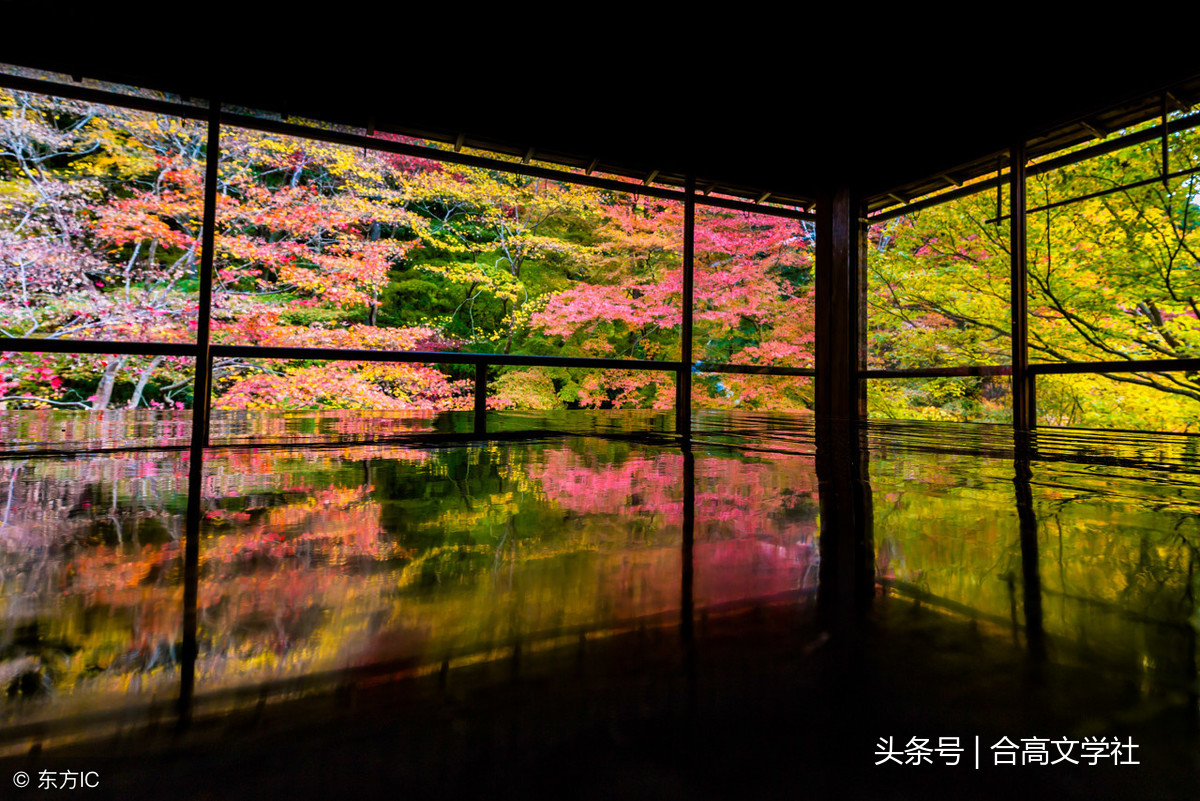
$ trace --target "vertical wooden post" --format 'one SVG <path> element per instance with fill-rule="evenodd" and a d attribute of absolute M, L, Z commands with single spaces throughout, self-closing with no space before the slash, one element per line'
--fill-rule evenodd
<path fill-rule="evenodd" d="M 1028 347 L 1028 323 L 1026 193 L 1025 152 L 1024 143 L 1018 143 L 1010 149 L 1010 201 L 1011 311 L 1013 422 L 1014 428 L 1026 430 L 1036 426 L 1034 386 L 1035 377 L 1029 373 Z"/>
<path fill-rule="evenodd" d="M 487 365 L 481 362 L 476 364 L 476 369 L 474 383 L 474 423 L 473 430 L 476 435 L 482 435 L 486 433 L 486 409 L 487 389 L 486 385 L 487 373 Z"/>
<path fill-rule="evenodd" d="M 1019 523 L 1022 576 L 1022 599 L 1026 644 L 1030 657 L 1036 662 L 1045 660 L 1047 655 L 1044 628 L 1039 566 L 1038 523 L 1032 494 L 1032 450 L 1028 436 L 1018 432 L 1015 438 L 1014 465 L 1014 482 Z"/>
<path fill-rule="evenodd" d="M 1024 142 L 1012 146 L 1010 153 L 1010 204 L 1012 375 L 1014 443 L 1014 481 L 1020 528 L 1023 600 L 1027 649 L 1035 662 L 1045 658 L 1045 645 L 1038 564 L 1037 522 L 1032 493 L 1031 448 L 1027 431 L 1036 426 L 1035 377 L 1029 373 L 1028 342 L 1027 237 L 1026 198 L 1026 160 Z"/>
<path fill-rule="evenodd" d="M 695 177 L 690 175 L 686 177 L 685 188 L 684 223 L 683 231 L 682 298 L 681 342 L 680 367 L 676 373 L 676 434 L 690 438 L 691 420 L 691 366 L 693 358 L 694 266 L 695 198 Z"/>
<path fill-rule="evenodd" d="M 869 452 L 865 429 L 819 418 L 816 423 L 817 448 L 815 464 L 819 485 L 820 531 L 819 544 L 819 565 L 817 601 L 819 618 L 829 631 L 851 632 L 871 609 L 875 588 L 875 567 L 873 498 L 869 478 Z"/>
<path fill-rule="evenodd" d="M 204 448 L 210 447 L 211 443 L 211 420 L 212 398 L 212 384 L 213 360 L 210 351 L 206 360 L 205 374 L 208 378 L 206 384 L 204 400 Z M 210 281 L 210 302 L 211 300 L 211 279 Z"/>
<path fill-rule="evenodd" d="M 1169 149 L 1169 106 L 1168 95 L 1165 91 L 1162 98 L 1161 121 L 1162 136 L 1161 137 L 1161 167 L 1162 181 L 1164 189 L 1169 192 L 1169 181 L 1168 176 L 1170 172 Z"/>
<path fill-rule="evenodd" d="M 874 585 L 872 527 L 869 486 L 865 486 L 865 450 L 855 423 L 866 416 L 865 384 L 860 377 L 866 358 L 866 235 L 861 203 L 849 187 L 839 186 L 819 196 L 817 211 L 816 271 L 816 464 L 820 490 L 821 525 L 818 609 L 825 624 L 844 632 L 849 630 L 869 607 Z"/>
<path fill-rule="evenodd" d="M 216 200 L 220 155 L 220 103 L 215 98 L 210 103 L 208 119 L 201 255 L 199 271 L 199 294 L 192 425 L 189 453 L 188 497 L 185 529 L 183 619 L 180 688 L 177 711 L 179 727 L 186 727 L 191 720 L 195 687 L 195 666 L 198 655 L 198 589 L 200 524 L 202 516 L 203 467 L 204 449 L 208 439 L 211 384 L 211 362 L 210 339 Z"/>
<path fill-rule="evenodd" d="M 816 348 L 816 385 L 815 410 L 819 419 L 857 421 L 866 415 L 865 387 L 860 384 L 859 371 L 865 367 L 866 344 L 865 339 L 865 270 L 866 240 L 859 201 L 847 187 L 840 186 L 821 194 L 817 208 L 816 272 L 815 278 L 816 304 L 815 334 Z"/>
<path fill-rule="evenodd" d="M 694 627 L 695 608 L 694 582 L 695 490 L 695 457 L 690 439 L 685 435 L 681 444 L 683 459 L 683 525 L 681 551 L 680 641 L 685 685 L 685 722 L 693 724 L 696 710 L 697 688 L 696 653 Z"/>
<path fill-rule="evenodd" d="M 695 456 L 690 442 L 685 441 L 682 446 L 683 464 L 683 486 L 682 513 L 683 525 L 681 549 L 681 581 L 680 626 L 681 639 L 685 646 L 693 644 L 694 608 L 694 546 L 695 524 Z"/>

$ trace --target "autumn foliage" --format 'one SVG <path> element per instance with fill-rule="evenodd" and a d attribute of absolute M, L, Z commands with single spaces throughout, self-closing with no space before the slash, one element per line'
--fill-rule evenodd
<path fill-rule="evenodd" d="M 1032 170 L 1027 182 L 1027 269 L 1029 356 L 1033 363 L 1108 361 L 1135 363 L 1149 359 L 1190 359 L 1200 353 L 1200 224 L 1195 173 L 1162 181 L 1162 142 L 1156 138 L 1054 169 Z M 1011 363 L 1009 208 L 1006 191 L 998 208 L 995 190 L 978 193 L 874 225 L 870 228 L 868 353 L 870 366 L 894 369 Z M 1038 376 L 1036 394 L 1041 424 L 1195 431 L 1200 407 L 1200 384 L 1194 371 L 1148 371 Z M 940 378 L 873 381 L 870 385 L 871 413 L 886 417 L 1007 422 L 1010 418 L 1008 380 L 1000 378 Z M 1192 128 L 1170 135 L 1169 171 L 1194 169 L 1200 156 L 1200 139 Z"/>
<path fill-rule="evenodd" d="M 810 379 L 704 372 L 706 364 L 813 367 L 813 235 L 810 223 L 697 203 L 694 237 L 693 349 L 681 354 L 684 211 L 681 202 L 437 160 L 436 144 L 425 159 L 225 126 L 221 132 L 214 241 L 213 342 L 224 344 L 683 360 L 696 364 L 692 397 L 697 407 L 805 409 L 813 404 Z M 5 89 L 0 95 L 0 330 L 2 336 L 188 343 L 196 336 L 204 173 L 209 157 L 205 128 L 200 122 Z M 1028 218 L 1029 348 L 1034 362 L 1192 358 L 1198 353 L 1197 220 L 1194 174 L 1160 181 L 1160 143 L 1151 141 L 1032 175 L 1027 186 Z M 1008 364 L 1010 350 L 1008 202 L 988 190 L 870 226 L 868 366 L 895 369 Z M 213 365 L 216 408 L 466 409 L 472 371 L 449 361 L 418 365 L 228 358 Z M 7 407 L 129 408 L 190 406 L 194 365 L 180 356 L 0 354 L 0 401 Z M 1040 422 L 1191 430 L 1200 386 L 1188 371 L 1039 377 Z M 489 409 L 618 408 L 669 409 L 676 401 L 670 372 L 498 367 L 487 375 Z M 932 419 L 1008 420 L 1008 381 L 995 377 L 871 381 L 871 414 Z M 1181 130 L 1170 137 L 1171 170 L 1187 170 L 1199 156 L 1196 136 Z"/>
<path fill-rule="evenodd" d="M 463 351 L 680 360 L 683 212 L 681 203 L 504 172 L 225 127 L 221 139 L 214 253 L 213 339 L 214 343 L 388 350 Z M 208 154 L 204 126 L 198 122 L 8 90 L 0 95 L 0 193 L 0 277 L 11 290 L 0 303 L 0 324 L 8 336 L 175 342 L 195 340 L 204 179 Z M 691 361 L 811 366 L 812 233 L 804 224 L 765 215 L 702 208 L 696 217 L 696 344 Z M 465 407 L 469 373 L 452 365 L 221 359 L 214 366 L 215 408 L 350 408 L 447 410 Z M 191 366 L 185 358 L 6 355 L 0 383 L 7 408 L 57 406 L 97 408 L 190 405 Z M 489 408 L 671 408 L 675 401 L 671 373 L 547 368 L 498 368 L 490 377 Z M 812 401 L 806 385 L 743 394 L 738 380 L 696 382 L 699 405 L 802 408 Z"/>

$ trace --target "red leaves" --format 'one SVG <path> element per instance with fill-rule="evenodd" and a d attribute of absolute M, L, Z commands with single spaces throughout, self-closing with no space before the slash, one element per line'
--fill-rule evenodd
<path fill-rule="evenodd" d="M 229 409 L 370 409 L 383 410 L 424 409 L 441 410 L 470 408 L 467 388 L 452 384 L 443 373 L 424 365 L 347 362 L 332 362 L 314 366 L 290 366 L 282 368 L 283 375 L 253 375 L 239 379 L 214 402 L 214 408 Z"/>

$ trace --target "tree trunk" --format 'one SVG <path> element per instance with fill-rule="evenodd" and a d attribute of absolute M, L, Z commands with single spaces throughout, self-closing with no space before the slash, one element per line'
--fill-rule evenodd
<path fill-rule="evenodd" d="M 369 318 L 368 322 L 370 326 L 377 326 L 377 321 L 379 294 L 377 290 L 372 293 L 372 299 L 369 305 Z M 370 235 L 371 241 L 378 241 L 381 234 L 381 226 L 379 221 L 375 221 L 372 225 Z"/>
<path fill-rule="evenodd" d="M 107 408 L 113 392 L 116 377 L 127 358 L 125 355 L 117 358 L 110 357 L 99 383 L 95 394 L 92 399 L 93 403 L 92 410 L 102 410 Z"/>
<path fill-rule="evenodd" d="M 147 367 L 141 372 L 132 397 L 127 408 L 132 409 L 136 409 L 141 401 L 144 390 L 149 378 L 154 371 L 162 362 L 164 357 L 160 355 L 155 357 Z"/>

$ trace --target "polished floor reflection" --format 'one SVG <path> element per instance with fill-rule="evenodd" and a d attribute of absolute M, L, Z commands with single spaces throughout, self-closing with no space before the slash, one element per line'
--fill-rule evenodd
<path fill-rule="evenodd" d="M 709 797 L 742 781 L 762 793 L 787 774 L 780 764 L 759 765 L 746 749 L 801 748 L 816 783 L 979 790 L 969 774 L 935 766 L 911 740 L 953 738 L 969 763 L 977 736 L 992 772 L 1000 737 L 1015 743 L 1019 769 L 1051 771 L 1051 782 L 1090 787 L 1108 766 L 1078 776 L 1070 765 L 1021 766 L 1038 740 L 1135 742 L 1141 760 L 1102 782 L 1144 781 L 1152 773 L 1166 795 L 1195 774 L 1197 571 L 1200 452 L 1195 437 L 1044 431 L 1018 436 L 1008 427 L 904 423 L 817 427 L 808 416 L 698 412 L 690 441 L 670 436 L 667 417 L 594 412 L 497 415 L 486 442 L 465 433 L 467 419 L 394 416 L 374 427 L 340 413 L 218 419 L 203 467 L 203 514 L 195 579 L 183 568 L 189 471 L 185 423 L 164 413 L 84 419 L 64 413 L 9 413 L 2 419 L 7 446 L 0 464 L 0 677 L 5 691 L 0 742 L 14 755 L 36 744 L 47 757 L 120 737 L 145 753 L 227 739 L 226 726 L 276 727 L 305 754 L 327 747 L 312 720 L 401 739 L 413 736 L 393 715 L 410 716 L 465 764 L 484 758 L 476 786 L 428 775 L 416 782 L 428 792 L 487 788 L 520 765 L 548 769 L 535 754 L 583 738 L 589 771 L 609 763 L 621 788 L 650 768 L 626 754 L 629 742 L 661 749 L 667 785 Z M 495 763 L 496 730 L 529 713 L 530 729 Z M 741 737 L 719 771 L 699 733 Z M 191 732 L 176 732 L 177 701 L 190 674 Z M 131 792 L 151 775 L 105 762 Z M 875 765 L 882 738 L 890 738 L 900 756 Z M 199 649 L 191 664 L 182 645 L 189 624 Z M 448 713 L 466 735 L 437 734 Z M 243 747 L 270 770 L 262 742 Z M 693 769 L 721 774 L 697 789 Z M 987 786 L 1016 787 L 1028 777 L 1013 776 Z M 566 781 L 559 765 L 544 780 Z M 424 757 L 403 769 L 424 772 Z"/>

